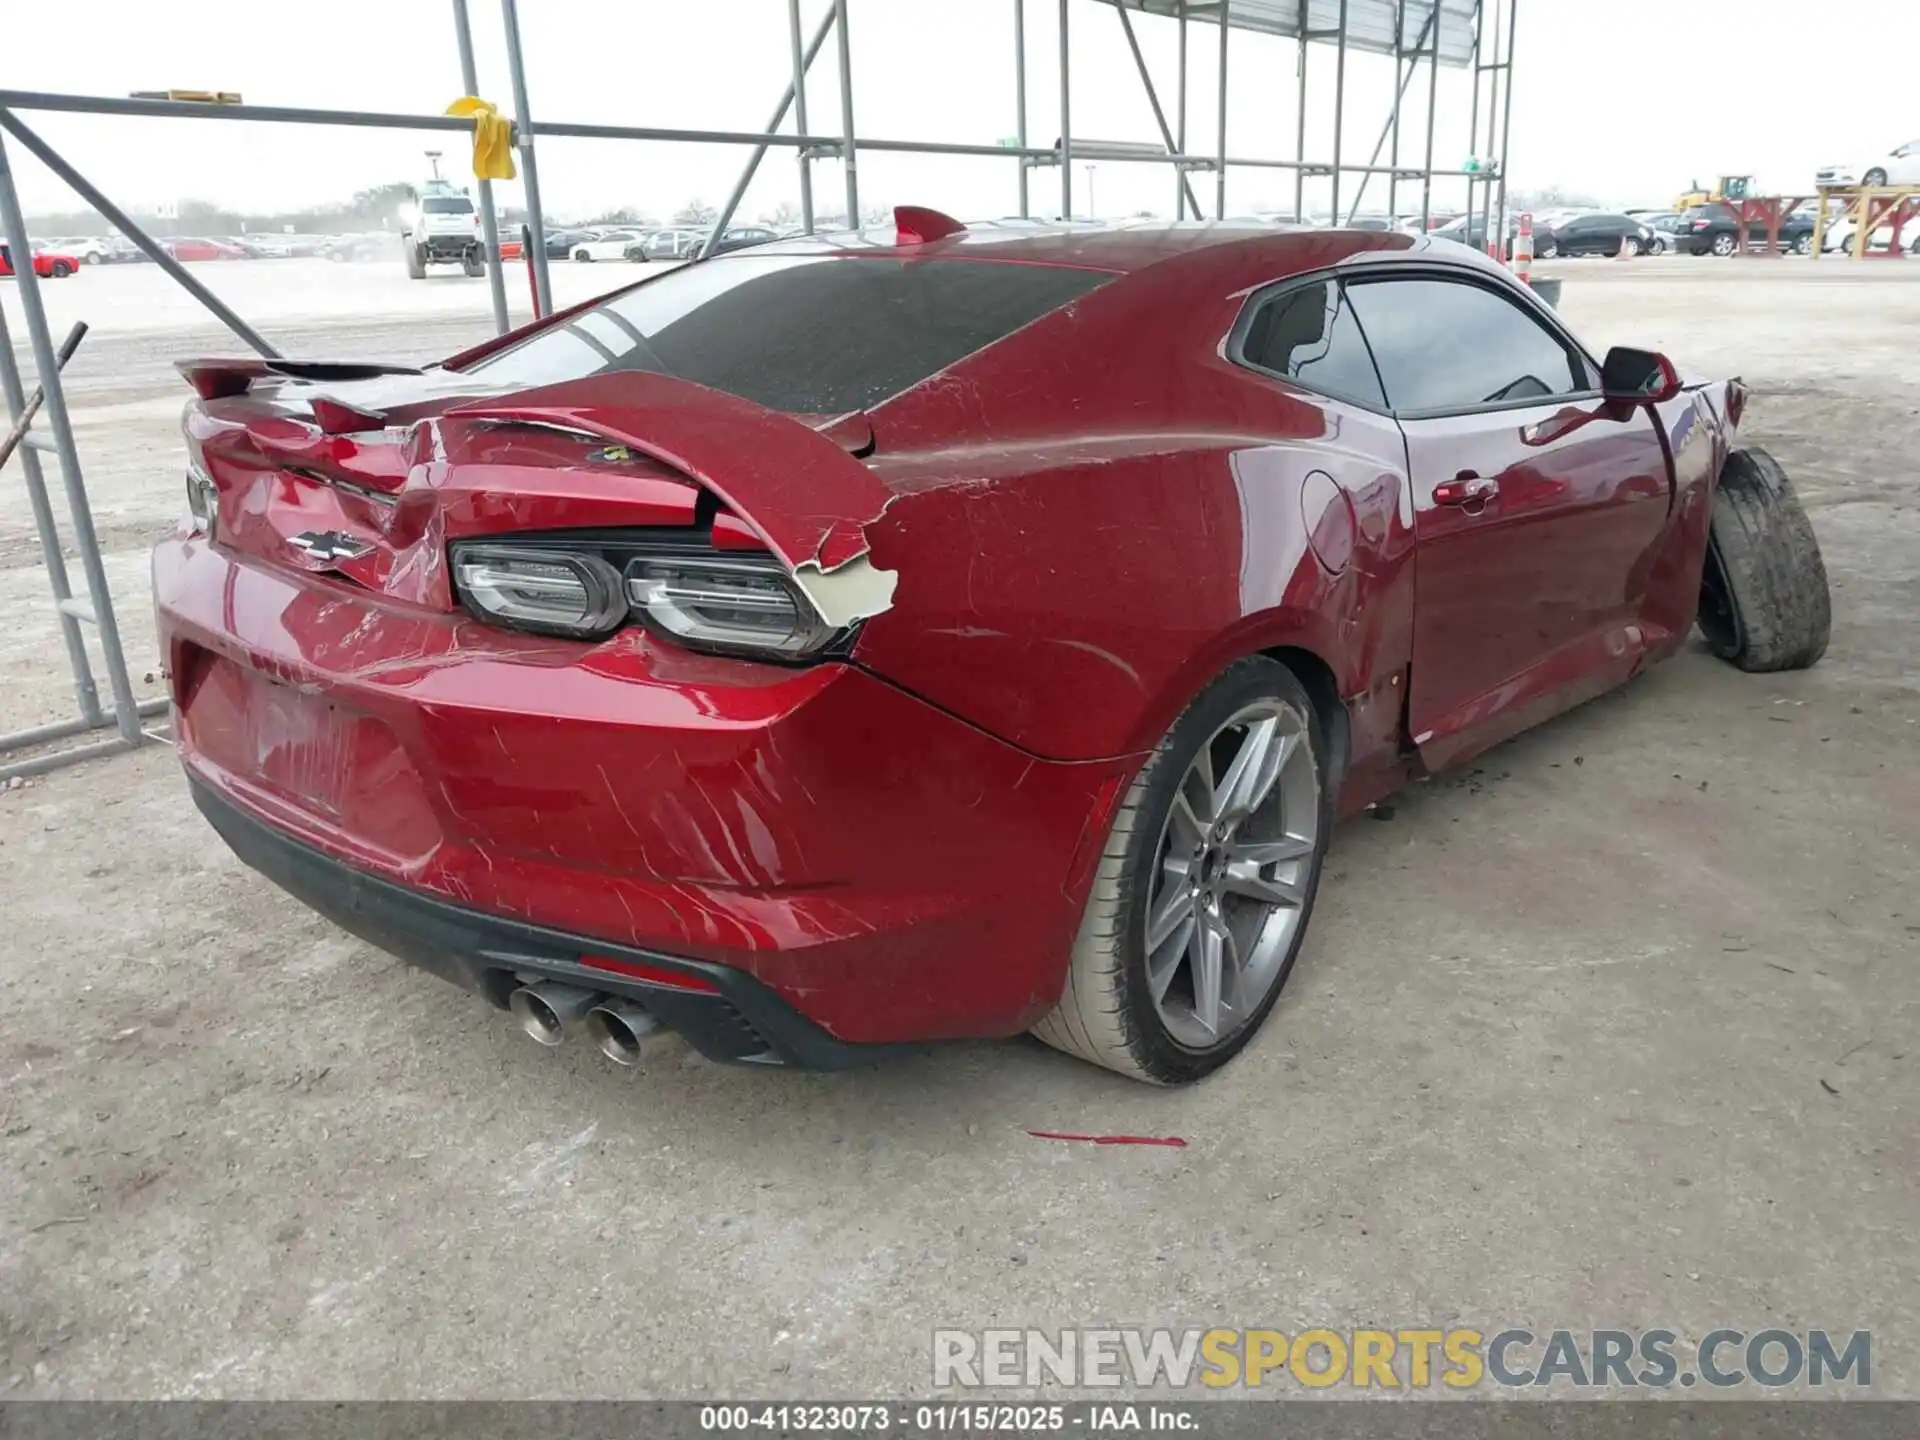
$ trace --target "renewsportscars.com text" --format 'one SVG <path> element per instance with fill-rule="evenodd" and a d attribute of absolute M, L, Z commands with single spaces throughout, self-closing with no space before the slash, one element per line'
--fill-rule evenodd
<path fill-rule="evenodd" d="M 1276 1386 L 1400 1389 L 1561 1386 L 1626 1388 L 1871 1385 L 1871 1332 L 1716 1328 L 1691 1344 L 1671 1330 L 1556 1329 L 1541 1333 L 1516 1327 L 1487 1332 L 1469 1328 L 1331 1329 L 1199 1329 L 937 1330 L 933 1337 L 933 1384 L 939 1388 L 1156 1387 L 1254 1388 Z"/>

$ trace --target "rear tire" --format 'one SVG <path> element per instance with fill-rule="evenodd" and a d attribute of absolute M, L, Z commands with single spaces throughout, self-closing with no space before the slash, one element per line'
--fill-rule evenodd
<path fill-rule="evenodd" d="M 1737 237 L 1732 233 L 1723 233 L 1714 237 L 1711 243 L 1711 252 L 1714 256 L 1724 258 L 1732 256 L 1738 247 Z"/>
<path fill-rule="evenodd" d="M 573 258 L 576 262 L 585 263 L 591 263 L 593 259 L 591 255 L 585 248 L 581 248 L 574 253 Z"/>
<path fill-rule="evenodd" d="M 85 263 L 89 265 L 97 265 L 103 262 L 103 256 L 96 252 L 87 254 L 84 258 Z"/>
<path fill-rule="evenodd" d="M 1236 662 L 1198 696 L 1175 722 L 1131 785 L 1115 817 L 1094 877 L 1059 1004 L 1032 1032 L 1055 1048 L 1140 1080 L 1169 1085 L 1196 1081 L 1225 1064 L 1252 1039 L 1278 999 L 1303 943 L 1332 826 L 1333 800 L 1326 728 L 1296 676 L 1282 663 L 1257 655 Z M 1148 944 L 1148 919 L 1179 915 L 1182 894 L 1197 895 L 1155 949 Z M 1209 917 L 1234 929 L 1231 944 L 1214 941 L 1212 962 L 1205 961 Z M 1273 775 L 1252 792 L 1229 783 L 1237 773 L 1257 778 Z M 1235 814 L 1235 801 L 1258 791 L 1252 812 Z M 1261 888 L 1290 896 L 1284 904 L 1252 897 Z M 1211 1006 L 1203 999 L 1201 976 L 1213 970 Z M 1204 754 L 1216 787 L 1196 780 Z M 1255 745 L 1256 727 L 1265 727 L 1267 750 Z M 1245 753 L 1250 761 L 1238 772 L 1232 763 Z M 1208 808 L 1226 822 L 1209 826 Z"/>
<path fill-rule="evenodd" d="M 1888 175 L 1884 168 L 1874 167 L 1866 172 L 1862 177 L 1862 185 L 1866 187 L 1881 187 L 1888 184 Z"/>
<path fill-rule="evenodd" d="M 418 245 L 407 246 L 406 255 L 406 265 L 409 278 L 416 280 L 425 279 L 426 263 L 424 253 Z"/>
<path fill-rule="evenodd" d="M 483 277 L 486 273 L 486 262 L 480 250 L 476 248 L 468 251 L 463 255 L 462 262 L 463 274 L 470 278 Z"/>
<path fill-rule="evenodd" d="M 1623 241 L 1626 254 L 1630 257 L 1638 257 L 1642 252 L 1642 245 L 1638 238 L 1629 236 Z"/>
<path fill-rule="evenodd" d="M 65 278 L 73 273 L 72 268 L 62 260 L 51 263 L 50 269 L 52 278 L 58 279 Z"/>
<path fill-rule="evenodd" d="M 1794 254 L 1803 256 L 1812 252 L 1812 234 L 1805 234 L 1796 238 L 1791 248 Z"/>
<path fill-rule="evenodd" d="M 1765 450 L 1750 448 L 1733 451 L 1723 467 L 1716 492 L 1697 623 L 1713 653 L 1750 673 L 1809 668 L 1824 655 L 1830 637 L 1831 609 L 1827 577 L 1815 533 L 1785 471 Z"/>

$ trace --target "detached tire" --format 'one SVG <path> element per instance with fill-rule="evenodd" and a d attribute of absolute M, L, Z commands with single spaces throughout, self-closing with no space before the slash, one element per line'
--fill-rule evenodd
<path fill-rule="evenodd" d="M 1831 618 L 1830 596 L 1824 564 L 1812 526 L 1784 470 L 1765 450 L 1752 448 L 1733 451 L 1723 467 L 1715 497 L 1698 622 L 1710 650 L 1748 673 L 1809 668 L 1823 656 L 1829 641 Z"/>
<path fill-rule="evenodd" d="M 1173 725 L 1124 796 L 1097 867 L 1060 1002 L 1033 1033 L 1052 1047 L 1149 1083 L 1177 1084 L 1195 1081 L 1224 1065 L 1247 1044 L 1273 1009 L 1304 939 L 1333 821 L 1327 732 L 1306 692 L 1289 668 L 1263 656 L 1237 661 L 1195 699 Z"/>

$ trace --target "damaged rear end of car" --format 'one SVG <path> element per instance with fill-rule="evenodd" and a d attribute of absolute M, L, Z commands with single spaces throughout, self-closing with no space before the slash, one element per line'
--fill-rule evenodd
<path fill-rule="evenodd" d="M 1018 1033 L 1053 1004 L 1048 957 L 1074 922 L 1072 875 L 1115 792 L 1115 766 L 1043 762 L 860 667 L 853 657 L 862 623 L 890 606 L 896 576 L 873 563 L 867 534 L 893 496 L 861 457 L 874 443 L 867 407 L 941 367 L 945 351 L 865 363 L 843 381 L 806 375 L 798 352 L 832 293 L 807 297 L 760 374 L 735 375 L 725 313 L 676 334 L 673 326 L 743 284 L 726 266 L 780 268 L 745 256 L 680 281 L 685 295 L 603 305 L 441 369 L 214 360 L 181 366 L 199 396 L 186 415 L 189 520 L 154 552 L 154 586 L 181 752 L 197 805 L 244 861 L 353 933 L 513 1010 L 536 1040 L 583 1027 L 612 1058 L 630 1064 L 654 1030 L 675 1030 L 711 1058 L 834 1067 L 907 1039 Z M 1059 284 L 1031 284 L 1012 312 L 954 324 L 946 347 L 965 355 L 1049 305 Z M 895 264 L 808 256 L 787 266 Z"/>

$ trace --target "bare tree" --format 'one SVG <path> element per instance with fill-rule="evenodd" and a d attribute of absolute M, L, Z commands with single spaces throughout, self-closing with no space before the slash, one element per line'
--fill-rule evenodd
<path fill-rule="evenodd" d="M 761 220 L 763 224 L 776 229 L 791 227 L 799 223 L 801 216 L 799 208 L 793 201 L 783 200 L 775 205 L 771 211 L 762 215 Z"/>
<path fill-rule="evenodd" d="M 717 209 L 698 197 L 684 204 L 673 217 L 675 225 L 690 226 L 710 225 L 717 217 Z"/>

